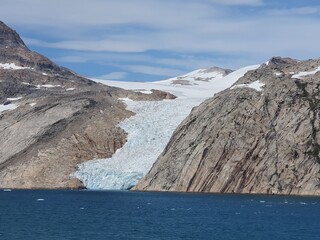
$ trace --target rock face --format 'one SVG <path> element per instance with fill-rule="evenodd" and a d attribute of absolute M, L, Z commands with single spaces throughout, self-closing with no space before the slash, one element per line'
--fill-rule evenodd
<path fill-rule="evenodd" d="M 148 95 L 102 85 L 80 76 L 67 69 L 58 66 L 45 57 L 28 49 L 20 38 L 18 34 L 0 21 L 0 174 L 0 188 L 77 188 L 82 187 L 82 182 L 69 176 L 75 171 L 77 164 L 96 158 L 105 158 L 109 157 L 126 142 L 126 133 L 116 126 L 119 122 L 133 114 L 125 109 L 125 105 L 118 98 L 130 97 L 143 100 L 147 98 L 151 100 L 175 97 L 162 92 L 156 92 Z M 9 105 L 11 110 L 2 111 L 8 107 Z"/>
<path fill-rule="evenodd" d="M 207 100 L 192 111 L 176 130 L 167 146 L 149 172 L 136 186 L 134 190 L 159 191 L 208 192 L 235 193 L 288 194 L 309 195 L 320 195 L 320 67 L 320 60 L 297 61 L 290 59 L 275 57 L 256 70 L 249 72 L 232 87 Z"/>

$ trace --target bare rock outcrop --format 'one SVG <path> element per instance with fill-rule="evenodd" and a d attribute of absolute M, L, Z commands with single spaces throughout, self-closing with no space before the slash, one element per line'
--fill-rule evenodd
<path fill-rule="evenodd" d="M 80 76 L 65 68 L 59 66 L 40 54 L 30 51 L 16 32 L 11 29 L 0 21 L 0 188 L 79 188 L 84 187 L 80 181 L 69 176 L 75 171 L 78 164 L 91 159 L 111 157 L 117 149 L 121 148 L 126 141 L 127 134 L 116 125 L 120 122 L 134 113 L 126 110 L 126 105 L 118 99 L 125 97 L 156 100 L 175 96 L 168 96 L 164 93 L 145 94 L 102 85 Z M 3 111 L 5 106 L 13 106 L 10 109 Z"/>
<path fill-rule="evenodd" d="M 148 174 L 136 185 L 135 190 L 152 191 L 214 192 L 229 193 L 320 195 L 320 67 L 320 60 L 297 61 L 292 59 L 275 57 L 256 70 L 249 72 L 232 87 L 207 100 L 192 111 L 190 115 L 183 121 L 174 133 L 169 143 Z"/>

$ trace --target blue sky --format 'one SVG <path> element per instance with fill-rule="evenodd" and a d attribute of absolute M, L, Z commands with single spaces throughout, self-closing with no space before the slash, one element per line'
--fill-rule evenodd
<path fill-rule="evenodd" d="M 85 76 L 117 80 L 144 81 L 160 80 L 175 76 L 200 68 L 215 66 L 234 69 L 253 64 L 259 64 L 274 56 L 286 56 L 299 59 L 319 58 L 320 48 L 320 2 L 315 0 L 152 0 L 1 0 L 0 16 L 3 21 L 19 33 L 30 49 L 45 55 L 60 65 L 65 66 Z"/>

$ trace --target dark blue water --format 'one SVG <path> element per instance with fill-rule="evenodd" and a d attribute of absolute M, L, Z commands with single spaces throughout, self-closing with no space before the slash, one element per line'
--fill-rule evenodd
<path fill-rule="evenodd" d="M 320 239 L 320 198 L 306 197 L 287 197 L 265 196 L 234 195 L 193 194 L 159 193 L 84 191 L 19 191 L 5 192 L 0 189 L 0 240 L 29 239 L 36 240 L 43 239 L 47 240 L 84 239 L 94 240 L 111 239 L 226 239 L 253 239 L 264 240 L 279 239 L 283 240 L 304 239 L 309 240 Z"/>

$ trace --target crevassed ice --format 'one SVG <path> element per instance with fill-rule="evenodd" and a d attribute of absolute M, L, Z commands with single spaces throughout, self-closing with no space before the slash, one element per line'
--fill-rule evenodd
<path fill-rule="evenodd" d="M 144 101 L 140 102 L 130 101 L 125 101 L 129 109 L 137 114 L 119 124 L 119 126 L 128 133 L 127 143 L 110 158 L 102 160 L 93 160 L 79 165 L 79 170 L 73 175 L 82 181 L 87 188 L 92 189 L 127 189 L 135 185 L 150 169 L 157 158 L 165 147 L 177 125 L 188 115 L 193 106 L 200 103 L 200 99 L 184 100 Z"/>
<path fill-rule="evenodd" d="M 151 83 L 103 81 L 104 84 L 111 86 L 122 87 L 128 89 L 144 89 L 148 91 L 152 89 L 160 89 L 174 94 L 179 97 L 173 100 L 153 101 L 133 101 L 127 98 L 120 98 L 127 104 L 127 108 L 137 114 L 119 123 L 119 126 L 128 133 L 126 144 L 114 154 L 111 158 L 105 159 L 92 160 L 79 165 L 77 171 L 71 175 L 80 179 L 88 189 L 127 189 L 135 185 L 150 169 L 167 144 L 174 130 L 190 112 L 193 107 L 201 103 L 203 100 L 212 96 L 216 93 L 229 87 L 233 84 L 248 71 L 256 69 L 260 65 L 254 65 L 240 69 L 224 77 L 220 76 L 213 72 L 212 74 L 218 77 L 209 82 L 201 82 L 196 86 L 173 86 L 166 81 L 162 81 Z"/>

